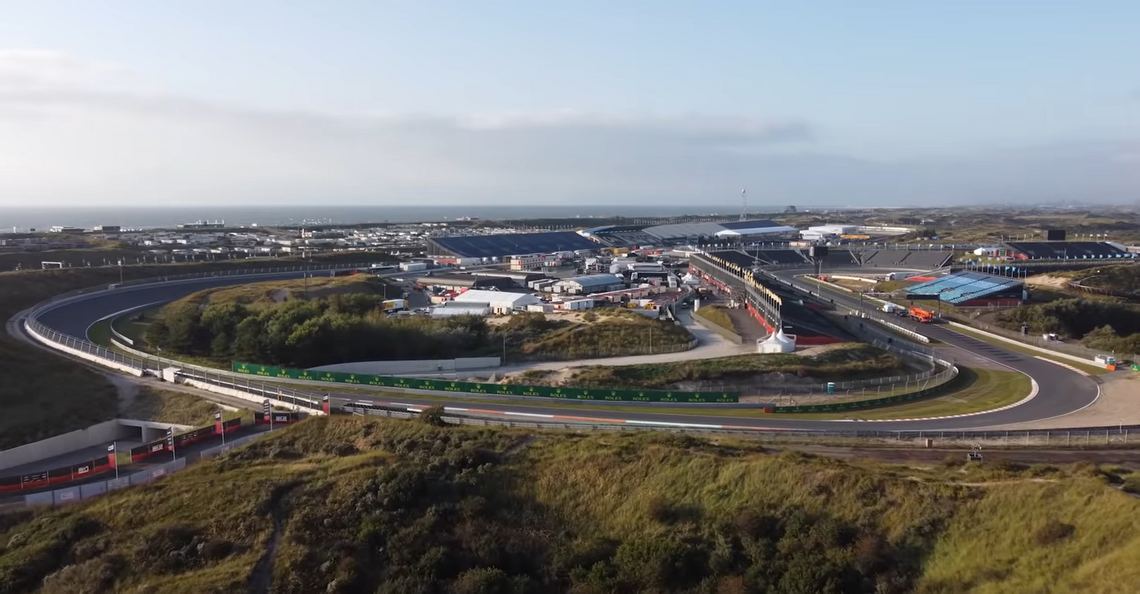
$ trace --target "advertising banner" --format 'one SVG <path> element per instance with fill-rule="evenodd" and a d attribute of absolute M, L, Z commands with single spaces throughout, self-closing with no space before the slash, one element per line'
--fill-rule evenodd
<path fill-rule="evenodd" d="M 234 362 L 233 371 L 237 373 L 289 379 L 300 379 L 338 383 L 357 384 L 405 389 L 505 396 L 523 396 L 570 400 L 628 402 L 702 403 L 738 403 L 740 394 L 733 392 L 704 392 L 649 390 L 599 389 L 536 386 L 380 376 L 334 372 L 318 372 Z"/>

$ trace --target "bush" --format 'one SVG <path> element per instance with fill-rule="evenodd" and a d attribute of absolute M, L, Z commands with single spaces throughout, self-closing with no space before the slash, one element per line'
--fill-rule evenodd
<path fill-rule="evenodd" d="M 443 418 L 445 411 L 444 407 L 441 405 L 436 405 L 423 410 L 420 414 L 419 420 L 424 423 L 436 427 L 441 427 L 448 426 L 448 424 Z"/>
<path fill-rule="evenodd" d="M 1045 525 L 1036 532 L 1034 538 L 1037 544 L 1041 546 L 1047 546 L 1063 540 L 1067 539 L 1073 535 L 1075 531 L 1075 526 L 1058 521 L 1054 519 L 1050 519 Z"/>

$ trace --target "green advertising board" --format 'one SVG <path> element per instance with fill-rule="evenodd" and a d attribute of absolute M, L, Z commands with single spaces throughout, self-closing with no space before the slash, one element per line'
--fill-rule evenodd
<path fill-rule="evenodd" d="M 575 388 L 470 382 L 434 379 L 408 378 L 286 368 L 235 362 L 232 367 L 233 372 L 270 378 L 303 380 L 397 388 L 411 390 L 438 391 L 480 395 L 541 397 L 564 400 L 627 402 L 698 403 L 739 403 L 739 394 L 734 392 L 707 392 L 613 389 Z"/>

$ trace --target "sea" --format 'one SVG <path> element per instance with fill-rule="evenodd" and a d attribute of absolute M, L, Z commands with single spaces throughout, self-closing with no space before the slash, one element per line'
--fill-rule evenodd
<path fill-rule="evenodd" d="M 739 216 L 739 206 L 643 205 L 471 205 L 446 206 L 343 206 L 205 207 L 29 208 L 0 208 L 0 233 L 26 233 L 34 229 L 42 231 L 56 225 L 89 229 L 99 225 L 118 225 L 125 229 L 172 228 L 178 225 L 200 221 L 223 221 L 228 227 L 273 226 L 285 225 L 432 222 L 454 221 L 469 218 L 500 220 L 553 218 L 664 217 L 687 215 Z"/>

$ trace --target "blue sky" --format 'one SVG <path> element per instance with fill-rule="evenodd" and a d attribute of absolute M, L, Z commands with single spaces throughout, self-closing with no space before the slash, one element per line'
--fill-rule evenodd
<path fill-rule="evenodd" d="M 504 202 L 543 198 L 599 203 L 628 196 L 649 196 L 675 203 L 733 196 L 743 185 L 760 198 L 833 204 L 849 202 L 1048 200 L 1131 201 L 1140 195 L 1140 2 L 912 2 L 378 2 L 72 2 L 43 0 L 6 2 L 0 22 L 0 157 L 10 156 L 24 171 L 0 175 L 0 206 L 31 196 L 59 204 L 98 200 L 127 203 L 159 193 L 180 204 L 201 199 L 356 203 L 403 199 Z"/>

